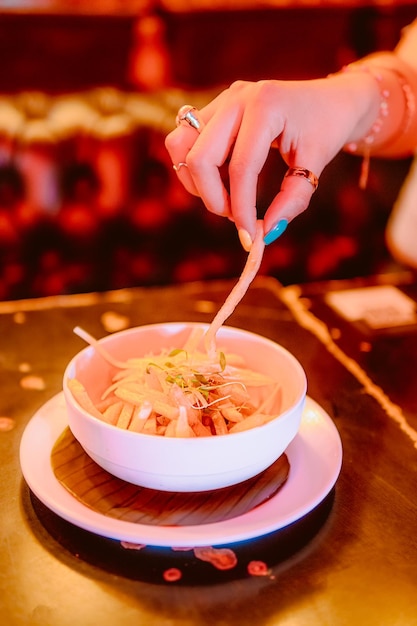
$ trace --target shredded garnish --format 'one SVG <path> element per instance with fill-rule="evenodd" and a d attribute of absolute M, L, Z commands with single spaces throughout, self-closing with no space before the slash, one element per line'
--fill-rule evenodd
<path fill-rule="evenodd" d="M 124 367 L 124 363 L 116 359 L 110 355 L 104 347 L 91 335 L 83 329 L 77 326 L 72 331 L 85 341 L 94 347 L 105 359 L 116 367 Z"/>

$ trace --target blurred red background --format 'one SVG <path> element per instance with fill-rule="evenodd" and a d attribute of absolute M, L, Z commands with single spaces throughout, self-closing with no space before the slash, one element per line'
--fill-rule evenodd
<path fill-rule="evenodd" d="M 232 224 L 209 214 L 198 199 L 190 196 L 180 187 L 163 144 L 164 136 L 172 128 L 178 107 L 186 101 L 200 106 L 235 79 L 312 78 L 336 71 L 344 64 L 372 50 L 393 48 L 403 27 L 416 17 L 416 3 L 404 2 L 262 2 L 224 2 L 80 1 L 37 1 L 0 3 L 0 56 L 2 63 L 0 86 L 0 300 L 237 276 L 245 259 Z M 309 211 L 295 221 L 278 243 L 267 248 L 262 271 L 287 283 L 364 275 L 384 270 L 392 264 L 383 239 L 386 220 L 410 163 L 407 159 L 396 162 L 374 161 L 367 191 L 358 190 L 359 160 L 343 153 L 325 170 Z M 261 215 L 285 171 L 279 157 L 273 152 L 262 175 L 258 204 Z"/>

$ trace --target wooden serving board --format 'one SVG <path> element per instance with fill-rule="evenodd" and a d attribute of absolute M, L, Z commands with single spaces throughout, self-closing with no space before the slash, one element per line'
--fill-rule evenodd
<path fill-rule="evenodd" d="M 252 478 L 233 486 L 209 491 L 188 493 L 159 491 L 134 485 L 112 475 L 95 463 L 86 453 L 67 427 L 54 445 L 51 455 L 52 468 L 58 481 L 78 500 L 91 509 L 104 515 L 133 523 L 164 526 L 182 526 L 208 524 L 234 518 L 246 513 L 275 495 L 287 479 L 291 467 L 285 453 L 276 462 L 263 472 Z"/>

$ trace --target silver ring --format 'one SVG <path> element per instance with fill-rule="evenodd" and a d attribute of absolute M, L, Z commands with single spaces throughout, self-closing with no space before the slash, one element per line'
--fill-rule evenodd
<path fill-rule="evenodd" d="M 199 116 L 199 112 L 197 108 L 191 105 L 183 105 L 179 110 L 176 119 L 176 125 L 178 126 L 182 125 L 189 126 L 194 129 L 195 129 L 199 134 L 204 127 L 204 123 Z"/>
<path fill-rule="evenodd" d="M 317 189 L 319 180 L 317 176 L 312 172 L 305 168 L 296 166 L 288 169 L 286 173 L 285 172 L 285 177 L 294 176 L 302 177 L 306 179 L 313 187 L 313 193 Z"/>
<path fill-rule="evenodd" d="M 182 166 L 187 167 L 188 167 L 187 163 L 183 162 L 179 162 L 176 166 L 176 164 L 173 165 L 173 169 L 177 172 L 179 172 Z"/>

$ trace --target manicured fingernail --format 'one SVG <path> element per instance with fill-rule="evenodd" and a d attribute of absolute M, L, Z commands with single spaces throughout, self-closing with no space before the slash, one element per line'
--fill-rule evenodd
<path fill-rule="evenodd" d="M 285 231 L 288 225 L 288 219 L 282 219 L 264 236 L 264 243 L 267 245 L 277 240 Z"/>
<path fill-rule="evenodd" d="M 238 232 L 239 239 L 242 246 L 246 252 L 249 252 L 252 246 L 252 240 L 250 235 L 248 231 L 244 229 L 239 229 Z"/>

